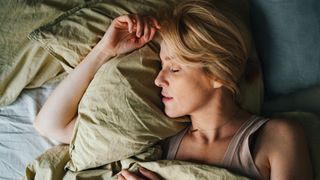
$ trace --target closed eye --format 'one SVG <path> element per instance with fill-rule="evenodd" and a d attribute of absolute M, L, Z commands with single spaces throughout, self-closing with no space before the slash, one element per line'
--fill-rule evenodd
<path fill-rule="evenodd" d="M 170 72 L 171 72 L 175 73 L 181 71 L 178 69 L 170 68 Z"/>

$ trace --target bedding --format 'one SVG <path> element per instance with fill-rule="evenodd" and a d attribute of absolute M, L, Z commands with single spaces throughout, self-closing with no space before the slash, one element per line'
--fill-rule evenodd
<path fill-rule="evenodd" d="M 320 86 L 316 86 L 311 88 L 305 89 L 302 91 L 297 91 L 299 92 L 292 93 L 268 100 L 265 100 L 262 107 L 262 113 L 267 116 L 271 114 L 276 113 L 288 111 L 303 111 L 310 112 L 316 114 L 320 116 Z"/>
<path fill-rule="evenodd" d="M 48 84 L 57 82 L 63 78 L 64 70 L 60 64 L 45 50 L 40 46 L 28 39 L 27 36 L 33 29 L 56 18 L 63 12 L 84 2 L 80 0 L 72 0 L 68 1 L 58 0 L 21 0 L 17 1 L 0 1 L 0 20 L 1 24 L 0 29 L 0 125 L 0 179 L 21 179 L 24 174 L 24 170 L 27 164 L 42 153 L 47 149 L 55 145 L 55 142 L 40 136 L 33 128 L 32 123 L 35 115 L 41 106 L 44 100 L 54 87 Z"/>
<path fill-rule="evenodd" d="M 66 165 L 70 160 L 69 151 L 70 147 L 40 136 L 32 126 L 33 119 L 47 97 L 55 87 L 79 61 L 97 41 L 107 26 L 106 20 L 98 14 L 105 14 L 96 8 L 92 8 L 99 13 L 94 14 L 91 10 L 80 11 L 89 5 L 94 5 L 102 1 L 92 1 L 72 0 L 68 1 L 58 0 L 23 0 L 19 1 L 12 1 L 0 2 L 0 18 L 2 25 L 0 29 L 0 130 L 0 156 L 1 160 L 0 169 L 0 179 L 19 179 L 23 176 L 28 179 L 114 179 L 116 174 L 123 168 L 128 168 L 132 171 L 136 171 L 139 165 L 158 173 L 166 179 L 248 179 L 221 168 L 210 166 L 178 161 L 157 160 L 161 153 L 160 149 L 156 146 L 146 148 L 139 154 L 95 168 L 76 172 L 68 170 Z M 262 111 L 270 116 L 276 112 L 286 112 L 285 114 L 276 114 L 275 117 L 286 117 L 301 122 L 306 131 L 309 143 L 316 180 L 320 179 L 319 170 L 320 166 L 319 153 L 319 116 L 305 112 L 288 112 L 298 110 L 309 111 L 320 114 L 317 104 L 319 100 L 319 89 L 313 89 L 294 89 L 295 94 L 265 101 Z M 70 17 L 76 17 L 70 12 L 80 12 L 79 19 L 87 30 L 88 36 L 82 48 L 86 51 L 71 54 L 77 49 L 71 49 L 71 53 L 67 51 L 71 56 L 58 56 L 65 51 L 55 54 L 47 51 L 50 44 L 39 44 L 26 38 L 27 34 L 36 28 L 60 17 L 48 25 L 38 31 L 39 35 L 55 35 L 51 26 L 59 26 L 60 22 Z M 253 52 L 251 64 L 255 71 L 246 71 L 247 76 L 241 82 L 246 84 L 241 86 L 244 99 L 242 103 L 243 107 L 250 109 L 254 112 L 259 113 L 262 102 L 263 87 L 259 61 L 257 55 Z M 233 1 L 228 2 L 247 18 L 247 24 L 250 21 L 247 12 L 248 1 Z M 147 51 L 153 50 L 153 44 L 141 50 L 131 54 L 131 56 L 144 56 Z M 97 26 L 80 20 L 86 18 L 88 14 L 99 18 L 90 19 L 101 24 Z M 116 10 L 133 11 L 120 3 L 121 8 Z M 164 5 L 171 1 L 156 1 Z M 55 43 L 61 47 L 60 40 L 51 43 Z M 264 74 L 264 78 L 268 78 L 269 74 Z M 110 14 L 109 19 L 117 14 Z M 75 60 L 73 65 L 70 60 Z M 256 16 L 255 22 L 260 16 Z M 105 73 L 104 68 L 100 71 Z M 64 45 L 69 47 L 70 43 Z M 251 8 L 256 8 L 256 4 Z M 106 0 L 102 2 L 111 2 Z M 259 1 L 255 3 L 264 3 Z"/>
<path fill-rule="evenodd" d="M 21 0 L 17 1 L 0 1 L 0 23 L 1 21 L 0 31 L 0 106 L 8 105 L 14 101 L 21 92 L 23 88 L 32 88 L 39 87 L 48 80 L 52 80 L 61 73 L 63 72 L 63 69 L 59 63 L 55 61 L 53 56 L 51 55 L 41 47 L 27 38 L 27 34 L 31 32 L 34 29 L 56 18 L 63 12 L 85 1 L 79 0 L 72 0 L 68 1 L 58 0 L 35 0 L 31 1 L 27 0 Z"/>
<path fill-rule="evenodd" d="M 75 126 L 75 130 L 70 147 L 70 152 L 71 160 L 67 165 L 70 170 L 74 171 L 78 171 L 99 166 L 132 156 L 141 152 L 151 145 L 162 139 L 172 135 L 181 130 L 184 126 L 180 123 L 173 121 L 164 115 L 161 109 L 160 89 L 155 86 L 153 82 L 157 72 L 155 67 L 159 68 L 159 62 L 157 62 L 157 55 L 152 49 L 152 45 L 146 47 L 121 58 L 117 57 L 104 64 L 99 70 L 90 84 L 79 104 L 78 114 L 78 120 Z M 87 53 L 94 44 L 87 38 L 93 38 L 95 43 L 97 40 L 96 36 L 103 35 L 107 25 L 111 22 L 112 18 L 129 12 L 121 6 L 129 7 L 134 11 L 140 10 L 140 13 L 154 9 L 164 3 L 157 1 L 151 1 L 148 3 L 137 6 L 137 2 L 117 1 L 118 2 L 98 3 L 89 3 L 84 5 L 89 8 L 78 7 L 67 12 L 52 23 L 55 31 L 57 31 L 51 39 L 46 34 L 42 34 L 45 38 L 39 40 L 44 44 L 51 48 L 50 52 L 57 57 L 63 57 L 72 67 L 76 66 L 83 57 L 77 56 Z M 42 27 L 44 29 L 51 29 L 50 25 Z M 70 50 L 75 44 L 78 48 Z M 37 36 L 32 32 L 31 37 Z M 62 38 L 68 39 L 63 42 Z M 82 25 L 86 27 L 78 27 Z"/>
<path fill-rule="evenodd" d="M 266 89 L 265 98 L 269 100 L 278 96 L 286 95 L 292 93 L 316 86 L 320 84 L 320 19 L 320 0 L 308 0 L 304 1 L 298 0 L 255 0 L 251 2 L 251 12 L 253 32 L 262 66 L 264 75 L 264 81 Z"/>
<path fill-rule="evenodd" d="M 52 84 L 46 84 L 39 88 L 29 89 L 22 90 L 21 94 L 17 98 L 15 102 L 5 107 L 0 107 L 0 179 L 21 179 L 24 175 L 26 164 L 32 161 L 46 150 L 57 144 L 55 141 L 43 137 L 38 134 L 33 127 L 33 120 L 47 97 L 56 86 L 55 82 Z"/>
<path fill-rule="evenodd" d="M 160 160 L 156 161 L 161 155 L 161 149 L 155 146 L 147 149 L 145 152 L 133 157 L 96 168 L 75 172 L 69 171 L 65 171 L 64 168 L 65 163 L 69 160 L 68 151 L 68 146 L 59 145 L 50 149 L 36 159 L 33 163 L 28 165 L 24 179 L 82 179 L 87 180 L 112 179 L 116 179 L 116 174 L 122 169 L 128 169 L 129 171 L 136 172 L 139 167 L 144 167 L 155 172 L 165 179 L 185 180 L 186 179 L 214 179 L 221 180 L 219 179 L 245 180 L 248 178 L 234 174 L 225 169 L 212 166 L 187 162 L 179 161 Z"/>
<path fill-rule="evenodd" d="M 70 152 L 71 160 L 67 165 L 70 170 L 77 171 L 99 166 L 135 155 L 143 151 L 148 147 L 158 141 L 174 134 L 178 131 L 185 127 L 183 123 L 174 121 L 186 121 L 186 118 L 172 119 L 167 117 L 161 110 L 160 91 L 153 83 L 156 73 L 154 68 L 158 63 L 155 58 L 155 53 L 150 52 L 150 48 L 147 46 L 122 58 L 116 58 L 109 61 L 102 66 L 98 71 L 86 91 L 79 104 L 78 113 L 79 114 L 70 146 Z"/>
<path fill-rule="evenodd" d="M 73 171 L 78 171 L 99 166 L 132 156 L 141 152 L 151 145 L 160 140 L 179 132 L 184 126 L 175 119 L 170 119 L 163 115 L 159 89 L 153 83 L 160 66 L 158 55 L 159 51 L 158 44 L 151 42 L 143 48 L 124 57 L 117 57 L 108 62 L 99 69 L 79 104 L 79 114 L 70 148 L 71 161 L 66 166 Z M 113 18 L 123 14 L 134 13 L 156 15 L 164 9 L 171 7 L 176 1 L 158 1 L 150 0 L 138 5 L 136 1 L 129 2 L 125 1 L 91 2 L 73 9 L 67 12 L 52 22 L 32 32 L 29 37 L 37 41 L 61 62 L 66 71 L 71 71 L 86 55 L 102 36 Z M 251 79 L 243 79 L 241 88 L 243 97 L 240 104 L 246 109 L 255 112 L 260 108 L 262 93 L 262 85 L 258 62 L 253 50 L 249 63 L 248 74 Z M 178 121 L 188 121 L 188 118 L 180 118 Z M 253 69 L 258 73 L 254 74 L 249 73 Z"/>

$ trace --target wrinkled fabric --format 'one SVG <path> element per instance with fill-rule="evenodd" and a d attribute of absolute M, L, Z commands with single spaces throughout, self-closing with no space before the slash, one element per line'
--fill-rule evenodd
<path fill-rule="evenodd" d="M 68 153 L 68 146 L 60 146 L 62 145 L 51 148 L 35 160 L 27 168 L 24 179 L 36 180 L 47 179 L 61 179 L 65 180 L 78 179 L 91 180 L 112 179 L 116 179 L 116 174 L 122 170 L 120 169 L 127 169 L 132 172 L 137 172 L 138 167 L 144 167 L 156 173 L 164 179 L 181 180 L 213 179 L 218 180 L 224 180 L 228 179 L 233 180 L 247 180 L 248 178 L 234 174 L 231 172 L 225 169 L 213 166 L 182 161 L 162 160 L 154 160 L 161 156 L 161 150 L 159 146 L 149 148 L 144 152 L 136 156 L 119 161 L 97 168 L 76 172 L 68 171 L 63 168 L 69 158 Z"/>
<path fill-rule="evenodd" d="M 0 29 L 0 106 L 10 105 L 18 96 L 24 87 L 31 88 L 39 87 L 46 82 L 55 78 L 56 76 L 64 71 L 62 67 L 58 62 L 53 59 L 56 59 L 52 56 L 40 46 L 33 42 L 27 39 L 27 35 L 34 29 L 54 19 L 65 11 L 84 2 L 84 0 L 72 0 L 68 1 L 60 0 L 22 0 L 16 1 L 0 1 L 0 20 L 1 24 Z"/>
<path fill-rule="evenodd" d="M 8 106 L 4 107 L 0 107 L 0 179 L 20 179 L 23 177 L 26 166 L 47 149 L 59 143 L 57 142 L 43 137 L 33 128 L 33 122 L 37 113 L 49 95 L 56 86 L 56 84 L 49 84 L 42 87 L 30 90 L 23 90 L 15 102 Z"/>
<path fill-rule="evenodd" d="M 177 119 L 170 119 L 163 114 L 163 107 L 160 97 L 160 88 L 155 87 L 154 80 L 160 68 L 159 46 L 156 42 L 152 42 L 142 48 L 123 57 L 116 57 L 104 64 L 96 74 L 79 104 L 79 114 L 70 148 L 71 161 L 66 165 L 70 170 L 77 171 L 92 168 L 130 157 L 140 153 L 161 139 L 165 138 L 179 132 L 183 126 Z M 112 20 L 120 15 L 134 13 L 153 15 L 159 17 L 175 4 L 177 0 L 165 1 L 150 0 L 138 1 L 132 1 L 121 0 L 117 1 L 93 1 L 77 7 L 65 13 L 53 21 L 33 31 L 28 37 L 37 42 L 59 60 L 64 69 L 69 73 L 86 56 L 103 35 Z M 241 95 L 240 105 L 249 112 L 259 113 L 263 88 L 259 62 L 253 50 L 244 77 L 240 83 Z M 248 16 L 248 1 L 244 0 L 243 4 L 243 18 Z M 237 10 L 239 2 L 229 1 Z M 188 121 L 188 118 L 180 118 L 179 121 Z"/>

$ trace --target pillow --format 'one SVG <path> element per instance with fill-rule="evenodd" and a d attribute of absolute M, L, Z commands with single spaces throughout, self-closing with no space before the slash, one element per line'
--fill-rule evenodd
<path fill-rule="evenodd" d="M 272 115 L 272 117 L 277 118 L 283 118 L 295 121 L 297 121 L 301 124 L 304 129 L 306 137 L 308 142 L 309 150 L 313 167 L 314 180 L 315 179 L 319 179 L 320 177 L 320 153 L 319 155 L 320 149 L 320 132 L 319 134 L 320 126 L 320 117 L 315 114 L 306 112 L 300 112 L 296 111 L 298 112 L 288 112 L 276 113 Z"/>
<path fill-rule="evenodd" d="M 84 95 L 79 105 L 79 114 L 70 148 L 71 159 L 67 166 L 71 170 L 78 171 L 99 166 L 138 154 L 159 140 L 175 134 L 186 125 L 178 121 L 189 121 L 186 117 L 173 120 L 165 116 L 162 111 L 163 107 L 160 98 L 160 89 L 154 85 L 154 80 L 160 68 L 159 53 L 159 45 L 152 42 L 140 49 L 124 57 L 117 57 L 107 62 L 99 69 Z M 92 2 L 76 8 L 64 14 L 53 22 L 38 29 L 31 33 L 29 37 L 37 41 L 54 55 L 64 67 L 69 72 L 81 61 L 102 36 L 113 18 L 123 14 L 133 13 L 158 15 L 154 13 L 172 7 L 176 1 L 166 1 L 144 0 L 144 2 L 119 0 L 107 2 Z M 243 78 L 243 84 L 247 87 L 242 87 L 247 96 L 241 100 L 242 107 L 255 111 L 259 111 L 262 91 L 261 75 L 259 66 L 256 66 L 255 77 Z M 252 57 L 252 64 L 257 64 L 257 59 Z"/>
<path fill-rule="evenodd" d="M 125 57 L 113 59 L 104 64 L 98 71 L 84 95 L 79 105 L 79 114 L 78 121 L 71 145 L 70 155 L 72 160 L 68 165 L 73 171 L 95 167 L 132 156 L 142 151 L 159 140 L 175 134 L 183 128 L 182 124 L 171 120 L 161 111 L 162 107 L 159 88 L 152 84 L 157 72 L 155 68 L 159 64 L 155 54 L 147 45 L 141 49 Z"/>
<path fill-rule="evenodd" d="M 300 91 L 276 98 L 267 101 L 263 103 L 262 109 L 262 113 L 267 115 L 270 114 L 278 112 L 295 111 L 297 110 L 302 111 L 311 112 L 320 115 L 320 103 L 319 99 L 320 95 L 320 86 L 316 86 L 316 87 L 305 89 L 307 90 Z"/>
<path fill-rule="evenodd" d="M 251 2 L 251 15 L 253 31 L 257 46 L 258 54 L 261 59 L 264 76 L 264 80 L 266 89 L 266 99 L 270 99 L 276 96 L 292 93 L 304 88 L 308 88 L 316 85 L 320 85 L 320 23 L 319 19 L 320 15 L 320 0 L 309 0 L 305 1 L 297 0 L 255 0 Z"/>

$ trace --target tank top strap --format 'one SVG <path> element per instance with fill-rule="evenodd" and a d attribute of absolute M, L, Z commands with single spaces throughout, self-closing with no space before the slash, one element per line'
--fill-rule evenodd
<path fill-rule="evenodd" d="M 251 136 L 263 126 L 269 119 L 254 115 L 252 115 L 247 121 L 243 123 L 231 140 L 227 149 L 224 156 L 223 162 L 223 166 L 230 169 L 243 172 L 251 177 L 259 179 L 260 175 L 260 174 L 254 162 L 252 155 L 250 151 L 250 142 L 253 138 Z"/>
<path fill-rule="evenodd" d="M 179 132 L 179 133 L 174 136 L 173 136 L 169 139 L 168 146 L 167 150 L 168 150 L 166 159 L 170 160 L 174 160 L 179 147 L 181 143 L 182 139 L 186 133 L 187 131 L 190 127 L 189 125 L 188 127 L 187 127 Z"/>

